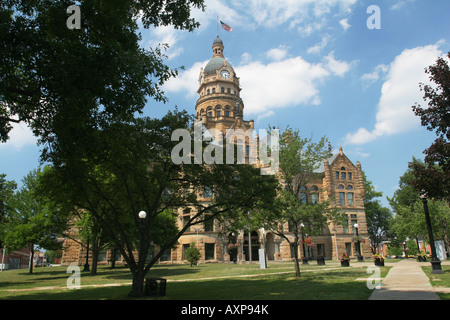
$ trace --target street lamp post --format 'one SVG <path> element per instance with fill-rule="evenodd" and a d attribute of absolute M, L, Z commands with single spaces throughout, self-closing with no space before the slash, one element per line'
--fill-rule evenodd
<path fill-rule="evenodd" d="M 306 256 L 305 244 L 304 237 L 304 224 L 302 223 L 300 224 L 302 235 L 302 247 L 303 251 L 302 264 L 304 265 L 308 265 L 308 258 Z"/>
<path fill-rule="evenodd" d="M 359 226 L 356 222 L 354 225 L 356 231 L 357 243 L 357 254 L 358 252 L 357 258 L 358 262 L 362 262 L 363 260 L 363 258 L 361 254 L 361 250 L 359 236 L 358 230 Z"/>
<path fill-rule="evenodd" d="M 428 233 L 431 249 L 432 257 L 431 261 L 432 269 L 431 273 L 434 274 L 443 274 L 444 272 L 441 267 L 441 262 L 437 256 L 436 251 L 433 234 L 432 231 L 431 223 L 429 214 L 427 202 L 427 195 L 425 191 L 422 191 L 420 195 L 423 204 L 426 221 Z"/>

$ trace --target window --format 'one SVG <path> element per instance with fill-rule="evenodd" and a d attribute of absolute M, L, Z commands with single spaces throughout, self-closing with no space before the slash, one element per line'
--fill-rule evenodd
<path fill-rule="evenodd" d="M 348 220 L 348 216 L 347 219 L 343 221 L 343 233 L 349 233 L 348 224 L 349 226 Z"/>
<path fill-rule="evenodd" d="M 300 197 L 301 203 L 306 204 L 307 204 L 307 198 L 306 189 L 303 185 L 300 189 Z"/>
<path fill-rule="evenodd" d="M 183 210 L 183 227 L 184 227 L 188 224 L 190 220 L 190 216 L 191 210 L 190 208 L 187 208 Z M 188 232 L 190 231 L 190 227 L 189 227 L 185 230 Z"/>
<path fill-rule="evenodd" d="M 345 193 L 343 192 L 339 192 L 339 204 L 342 206 L 346 205 L 345 204 Z"/>
<path fill-rule="evenodd" d="M 170 261 L 171 259 L 171 249 L 167 249 L 167 251 L 166 249 L 162 255 L 161 254 L 160 261 Z"/>
<path fill-rule="evenodd" d="M 229 111 L 225 111 L 225 115 L 226 117 L 230 117 L 230 112 Z"/>
<path fill-rule="evenodd" d="M 184 227 L 189 223 L 190 219 L 190 215 L 184 215 L 183 218 L 183 227 Z M 186 232 L 189 232 L 190 231 L 190 227 L 189 226 L 186 230 Z"/>
<path fill-rule="evenodd" d="M 204 231 L 206 232 L 210 231 L 208 232 L 214 231 L 214 219 L 208 219 L 203 222 L 204 226 Z M 209 217 L 206 214 L 205 219 Z"/>
<path fill-rule="evenodd" d="M 340 174 L 337 170 L 336 172 L 336 179 L 339 179 L 340 175 Z"/>
<path fill-rule="evenodd" d="M 312 193 L 311 196 L 311 200 L 312 204 L 316 204 L 319 203 L 319 194 L 317 193 Z"/>
<path fill-rule="evenodd" d="M 352 229 L 354 234 L 356 234 L 356 230 L 354 226 L 356 223 L 357 225 L 357 216 L 356 214 L 352 214 L 351 217 L 351 223 Z"/>
<path fill-rule="evenodd" d="M 317 244 L 317 255 L 320 256 L 324 257 L 325 255 L 325 245 L 323 244 Z"/>
<path fill-rule="evenodd" d="M 103 250 L 99 252 L 98 255 L 98 261 L 106 261 L 106 250 Z"/>
<path fill-rule="evenodd" d="M 210 93 L 210 89 L 207 89 L 207 93 L 209 96 Z"/>
<path fill-rule="evenodd" d="M 229 88 L 227 88 L 227 93 L 230 94 L 231 93 L 231 89 Z"/>
<path fill-rule="evenodd" d="M 204 187 L 204 192 L 203 197 L 206 198 L 211 198 L 212 196 L 212 191 L 211 187 L 207 186 Z"/>
<path fill-rule="evenodd" d="M 225 88 L 223 87 L 221 87 L 221 93 L 225 93 Z"/>
<path fill-rule="evenodd" d="M 344 180 L 346 179 L 346 173 L 345 172 L 341 172 L 341 179 Z"/>
<path fill-rule="evenodd" d="M 347 190 L 353 190 L 353 186 L 352 185 L 348 185 L 347 188 Z"/>
<path fill-rule="evenodd" d="M 182 260 L 186 260 L 185 253 L 185 252 L 190 246 L 190 244 L 183 244 L 182 259 Z"/>
<path fill-rule="evenodd" d="M 348 173 L 348 180 L 352 180 L 352 173 Z"/>
<path fill-rule="evenodd" d="M 213 243 L 206 243 L 205 246 L 205 260 L 214 260 L 215 256 L 214 258 L 215 244 Z"/>
<path fill-rule="evenodd" d="M 221 116 L 221 111 L 216 111 L 216 116 L 219 117 Z"/>
<path fill-rule="evenodd" d="M 216 88 L 212 88 L 212 93 L 215 93 L 216 92 Z"/>
<path fill-rule="evenodd" d="M 290 244 L 290 250 L 291 258 L 294 258 L 295 256 L 295 246 L 292 244 Z"/>
<path fill-rule="evenodd" d="M 146 263 L 148 263 L 153 260 L 154 256 L 154 248 L 152 245 L 149 249 L 149 250 L 146 257 Z"/>
<path fill-rule="evenodd" d="M 350 256 L 352 255 L 352 243 L 345 243 L 345 250 L 347 255 Z"/>
<path fill-rule="evenodd" d="M 348 204 L 350 206 L 354 206 L 354 195 L 353 193 L 349 193 L 347 194 Z"/>
<path fill-rule="evenodd" d="M 115 255 L 114 259 L 116 260 L 114 261 L 120 261 L 122 260 L 122 256 L 120 252 L 116 252 Z"/>
<path fill-rule="evenodd" d="M 340 184 L 338 187 L 338 189 L 343 190 L 344 189 L 344 185 Z"/>

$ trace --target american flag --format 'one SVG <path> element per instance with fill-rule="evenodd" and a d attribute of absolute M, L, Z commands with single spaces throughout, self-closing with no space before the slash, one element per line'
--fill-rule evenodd
<path fill-rule="evenodd" d="M 222 28 L 226 30 L 227 31 L 233 31 L 233 28 L 229 26 L 229 25 L 225 23 L 220 20 L 220 21 Z"/>

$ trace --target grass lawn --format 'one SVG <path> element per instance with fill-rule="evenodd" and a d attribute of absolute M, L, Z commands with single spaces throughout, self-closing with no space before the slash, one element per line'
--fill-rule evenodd
<path fill-rule="evenodd" d="M 367 300 L 371 293 L 367 286 L 365 281 L 354 281 L 358 278 L 367 278 L 366 267 L 355 262 L 350 268 L 341 268 L 338 262 L 330 261 L 324 266 L 317 266 L 314 262 L 307 266 L 301 265 L 301 278 L 295 278 L 293 263 L 269 263 L 269 268 L 261 270 L 258 264 L 201 264 L 197 266 L 181 265 L 155 265 L 147 276 L 156 277 L 163 277 L 168 279 L 166 297 L 144 299 L 177 300 L 261 300 L 289 300 L 293 299 L 304 300 Z M 106 266 L 99 266 L 97 275 L 91 277 L 89 273 L 81 272 L 81 289 L 66 289 L 66 281 L 71 274 L 66 273 L 67 267 L 36 268 L 34 274 L 28 274 L 26 270 L 10 270 L 0 273 L 0 299 L 28 299 L 83 300 L 126 299 L 131 287 L 131 275 L 129 269 L 122 267 L 111 269 Z M 123 284 L 119 286 L 94 287 L 93 285 L 105 285 L 108 284 Z M 382 278 L 386 275 L 390 267 L 382 267 Z M 54 287 L 50 289 L 41 287 Z"/>
<path fill-rule="evenodd" d="M 446 265 L 442 264 L 441 265 L 442 270 L 446 273 L 442 274 L 431 274 L 432 269 L 431 264 L 430 266 L 428 262 L 428 266 L 422 266 L 422 269 L 429 278 L 432 286 L 437 288 L 438 290 L 438 287 L 443 287 L 450 288 L 450 265 Z M 450 293 L 444 293 L 438 292 L 439 295 L 442 300 L 450 300 Z"/>

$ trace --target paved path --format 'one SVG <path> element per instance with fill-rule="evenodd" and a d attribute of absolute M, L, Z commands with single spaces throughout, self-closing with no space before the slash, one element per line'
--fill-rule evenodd
<path fill-rule="evenodd" d="M 375 289 L 369 299 L 370 300 L 440 300 L 439 296 L 434 290 L 430 283 L 428 278 L 422 270 L 420 264 L 414 260 L 408 259 L 394 264 L 387 276 L 383 279 L 381 289 Z"/>

